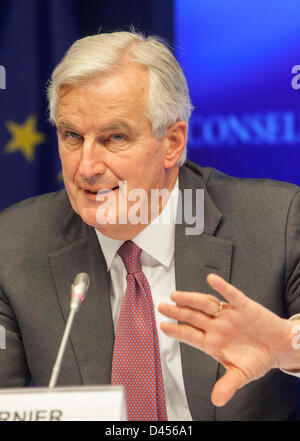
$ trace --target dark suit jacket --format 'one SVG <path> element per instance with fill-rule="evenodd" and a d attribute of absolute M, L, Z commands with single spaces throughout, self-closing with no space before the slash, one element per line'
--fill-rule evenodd
<path fill-rule="evenodd" d="M 77 315 L 65 355 L 58 385 L 99 384 L 110 383 L 114 335 L 105 261 L 93 228 L 85 224 L 72 210 L 65 190 L 25 201 L 4 211 L 0 217 L 1 244 L 0 267 L 0 324 L 6 327 L 6 350 L 0 350 L 0 387 L 28 386 L 31 377 L 36 386 L 47 386 L 69 311 L 70 287 L 76 273 L 84 271 L 90 274 L 91 283 L 87 299 Z M 205 192 L 205 226 L 203 234 L 196 236 L 184 234 L 185 225 L 176 225 L 175 254 L 176 288 L 182 290 L 212 292 L 205 280 L 207 273 L 215 272 L 242 290 L 249 296 L 282 317 L 287 317 L 300 311 L 300 205 L 299 188 L 289 184 L 263 180 L 247 180 L 229 177 L 208 168 L 201 168 L 188 161 L 180 170 L 179 179 L 180 188 L 203 188 Z M 185 388 L 192 417 L 196 420 L 277 420 L 300 419 L 300 400 L 299 379 L 273 369 L 264 377 L 246 386 L 223 408 L 214 407 L 209 398 L 215 381 L 224 373 L 223 367 L 207 355 L 185 344 L 181 344 L 182 365 Z"/>

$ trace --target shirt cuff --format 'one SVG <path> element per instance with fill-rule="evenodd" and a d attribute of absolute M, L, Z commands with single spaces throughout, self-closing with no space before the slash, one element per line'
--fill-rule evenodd
<path fill-rule="evenodd" d="M 289 370 L 279 369 L 283 372 L 287 374 L 295 376 L 299 378 L 300 378 L 300 370 Z M 292 316 L 288 319 L 291 320 L 300 320 L 300 314 L 296 314 Z"/>

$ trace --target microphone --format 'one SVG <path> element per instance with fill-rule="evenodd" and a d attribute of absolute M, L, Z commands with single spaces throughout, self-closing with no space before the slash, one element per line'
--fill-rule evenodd
<path fill-rule="evenodd" d="M 78 273 L 75 278 L 73 283 L 71 287 L 71 294 L 70 311 L 69 315 L 63 336 L 57 357 L 51 374 L 50 382 L 48 387 L 51 388 L 55 387 L 60 370 L 63 357 L 65 350 L 66 345 L 68 340 L 75 315 L 78 311 L 82 303 L 86 297 L 90 281 L 90 277 L 85 273 Z"/>
<path fill-rule="evenodd" d="M 88 274 L 84 273 L 78 273 L 75 278 L 73 285 L 71 287 L 71 297 L 70 310 L 75 309 L 76 313 L 78 311 L 82 303 L 86 297 L 90 281 Z"/>

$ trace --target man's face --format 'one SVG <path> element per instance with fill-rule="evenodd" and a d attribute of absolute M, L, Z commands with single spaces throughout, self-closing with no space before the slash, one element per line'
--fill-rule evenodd
<path fill-rule="evenodd" d="M 77 86 L 62 86 L 59 91 L 57 110 L 57 124 L 60 155 L 65 185 L 72 206 L 85 222 L 108 236 L 119 239 L 130 239 L 146 226 L 118 223 L 124 207 L 119 208 L 120 191 L 119 181 L 127 181 L 127 193 L 135 189 L 144 189 L 150 200 L 151 189 L 172 189 L 175 183 L 178 170 L 174 168 L 171 173 L 165 165 L 165 157 L 169 145 L 166 139 L 158 140 L 153 136 L 151 123 L 145 116 L 148 93 L 148 76 L 145 68 L 129 65 L 120 72 L 95 78 Z M 116 223 L 99 224 L 99 216 L 97 219 L 97 210 L 105 200 L 99 201 L 98 191 L 109 189 L 107 195 L 115 206 Z M 127 214 L 135 201 L 128 201 L 126 208 Z"/>

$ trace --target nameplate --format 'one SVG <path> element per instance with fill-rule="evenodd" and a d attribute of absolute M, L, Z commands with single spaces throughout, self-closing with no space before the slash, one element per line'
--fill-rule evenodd
<path fill-rule="evenodd" d="M 46 388 L 38 388 L 34 387 L 17 389 L 0 389 L 0 421 L 121 421 L 126 420 L 125 401 L 122 387 L 117 386 L 80 386 L 76 387 L 57 387 L 52 389 Z"/>

